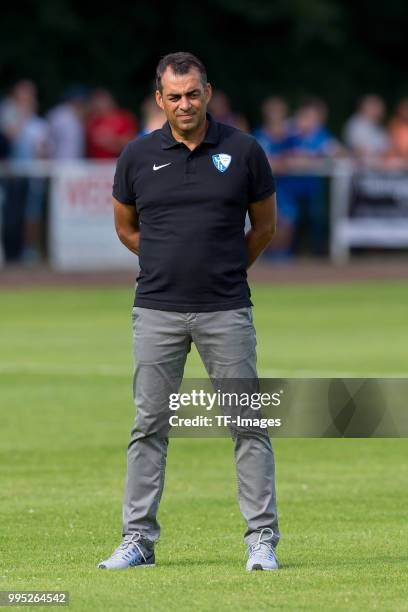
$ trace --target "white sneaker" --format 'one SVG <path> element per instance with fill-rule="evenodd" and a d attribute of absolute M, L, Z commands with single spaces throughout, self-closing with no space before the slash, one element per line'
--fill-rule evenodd
<path fill-rule="evenodd" d="M 122 544 L 114 551 L 110 558 L 98 564 L 98 569 L 126 569 L 136 567 L 151 567 L 155 566 L 154 546 L 152 542 L 142 538 L 140 533 L 136 532 L 132 534 L 124 536 Z"/>
<path fill-rule="evenodd" d="M 246 566 L 247 571 L 260 570 L 278 570 L 278 563 L 272 543 L 273 534 L 273 530 L 269 528 L 263 528 L 260 532 L 257 540 L 255 544 L 250 544 L 248 547 L 248 560 Z"/>

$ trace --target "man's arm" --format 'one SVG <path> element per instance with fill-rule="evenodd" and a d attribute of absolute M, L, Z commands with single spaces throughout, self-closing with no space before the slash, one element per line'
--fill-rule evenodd
<path fill-rule="evenodd" d="M 140 231 L 137 211 L 135 206 L 124 204 L 113 198 L 114 216 L 116 232 L 121 242 L 132 252 L 137 255 L 139 254 Z"/>
<path fill-rule="evenodd" d="M 247 268 L 251 266 L 266 247 L 271 241 L 276 229 L 276 200 L 275 193 L 267 198 L 258 202 L 249 205 L 248 212 L 251 223 L 251 228 L 246 235 L 246 241 L 248 257 Z"/>

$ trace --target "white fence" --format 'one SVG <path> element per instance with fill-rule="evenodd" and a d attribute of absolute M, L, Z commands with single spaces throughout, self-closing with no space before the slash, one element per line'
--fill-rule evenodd
<path fill-rule="evenodd" d="M 3 176 L 14 176 L 42 178 L 50 178 L 50 185 L 48 203 L 48 226 L 47 230 L 49 263 L 55 270 L 98 270 L 133 269 L 137 268 L 137 258 L 120 243 L 114 229 L 111 192 L 115 165 L 111 163 L 80 162 L 52 164 L 39 162 L 32 164 L 8 166 L 1 168 Z"/>
<path fill-rule="evenodd" d="M 113 269 L 136 268 L 136 258 L 119 243 L 114 230 L 111 200 L 111 190 L 114 168 L 112 163 L 82 161 L 69 163 L 33 162 L 20 164 L 2 163 L 0 167 L 0 177 L 41 177 L 50 179 L 48 207 L 48 250 L 50 265 L 57 270 Z M 376 248 L 408 248 L 408 169 L 392 170 L 378 167 L 374 169 L 359 165 L 348 159 L 320 161 L 313 169 L 309 169 L 303 174 L 327 177 L 330 182 L 329 215 L 329 231 L 330 255 L 333 261 L 341 263 L 347 260 L 353 247 Z"/>
<path fill-rule="evenodd" d="M 330 252 L 333 262 L 342 263 L 348 259 L 351 247 L 399 249 L 408 247 L 408 171 L 358 167 L 350 161 L 342 160 L 334 164 L 330 175 L 331 181 L 330 214 Z"/>

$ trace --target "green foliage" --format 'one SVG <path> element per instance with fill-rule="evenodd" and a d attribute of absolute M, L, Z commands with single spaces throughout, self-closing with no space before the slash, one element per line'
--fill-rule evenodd
<path fill-rule="evenodd" d="M 331 124 L 338 128 L 350 112 L 357 97 L 368 91 L 378 91 L 392 103 L 408 86 L 406 69 L 408 14 L 403 0 L 391 0 L 385 4 L 379 0 L 346 3 L 335 0 L 212 0 L 187 5 L 152 1 L 148 3 L 124 1 L 116 6 L 106 0 L 100 0 L 97 5 L 89 0 L 24 0 L 3 8 L 0 26 L 0 84 L 3 88 L 17 77 L 28 75 L 39 83 L 43 110 L 54 104 L 66 85 L 73 82 L 107 86 L 115 92 L 122 104 L 137 110 L 141 100 L 151 89 L 155 66 L 160 56 L 168 52 L 182 49 L 194 51 L 207 65 L 211 81 L 231 95 L 235 108 L 246 113 L 253 122 L 257 122 L 260 99 L 271 93 L 284 93 L 294 105 L 305 95 L 316 94 L 326 99 L 331 110 Z"/>

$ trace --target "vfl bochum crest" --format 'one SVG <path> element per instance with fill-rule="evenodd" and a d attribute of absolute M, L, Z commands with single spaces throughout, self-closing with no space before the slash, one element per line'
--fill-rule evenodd
<path fill-rule="evenodd" d="M 212 159 L 213 163 L 217 170 L 223 173 L 227 170 L 231 162 L 231 156 L 227 154 L 221 153 L 217 154 L 212 155 Z"/>

